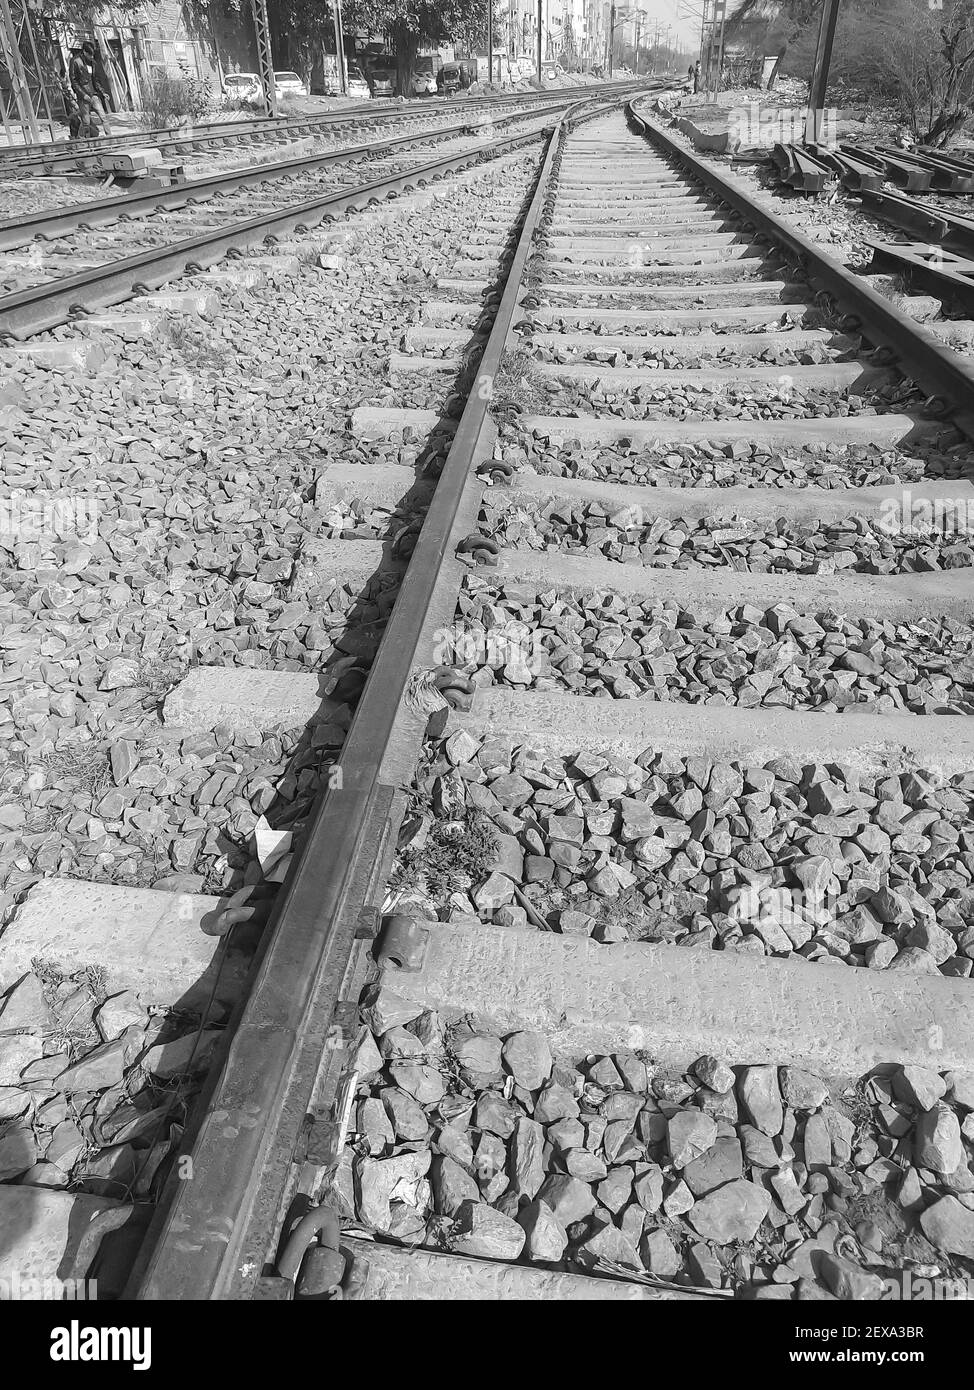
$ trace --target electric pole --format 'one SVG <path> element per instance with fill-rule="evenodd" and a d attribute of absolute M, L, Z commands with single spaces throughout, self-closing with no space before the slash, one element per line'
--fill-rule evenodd
<path fill-rule="evenodd" d="M 701 19 L 700 41 L 699 54 L 699 61 L 702 68 L 704 61 L 704 48 L 706 29 L 708 20 L 709 0 L 703 0 Z"/>
<path fill-rule="evenodd" d="M 824 0 L 819 30 L 816 52 L 809 89 L 809 103 L 806 116 L 805 137 L 807 142 L 817 143 L 823 139 L 824 111 L 835 30 L 840 0 Z"/>
<path fill-rule="evenodd" d="M 537 25 L 536 48 L 536 73 L 539 84 L 542 77 L 542 41 L 543 19 L 543 0 L 538 0 L 537 7 Z"/>
<path fill-rule="evenodd" d="M 487 39 L 488 61 L 488 84 L 493 83 L 493 0 L 487 0 Z"/>
<path fill-rule="evenodd" d="M 52 140 L 55 135 L 53 116 L 43 68 L 35 41 L 29 5 L 20 0 L 11 5 L 8 0 L 0 0 L 0 59 L 7 72 L 8 90 L 0 90 L 0 110 L 9 143 L 15 143 L 11 122 L 19 123 L 23 140 L 27 143 L 39 143 L 38 117 L 43 112 Z"/>
<path fill-rule="evenodd" d="M 277 117 L 276 82 L 275 82 L 266 0 L 252 0 L 252 5 L 257 45 L 259 73 L 264 93 L 265 114 L 269 117 Z"/>
<path fill-rule="evenodd" d="M 610 18 L 608 40 L 608 76 L 611 81 L 613 74 L 614 42 L 614 35 L 616 24 L 616 5 L 615 0 L 612 0 L 610 14 Z"/>
<path fill-rule="evenodd" d="M 720 24 L 714 84 L 714 100 L 716 101 L 721 82 L 725 39 L 726 11 L 726 0 L 720 0 Z"/>
<path fill-rule="evenodd" d="M 342 95 L 347 95 L 347 73 L 344 50 L 343 20 L 341 10 L 341 0 L 333 0 L 333 21 L 336 51 L 336 67 L 340 91 Z"/>
<path fill-rule="evenodd" d="M 711 22 L 711 32 L 707 50 L 707 61 L 705 73 L 705 91 L 707 100 L 716 99 L 720 84 L 720 72 L 722 65 L 725 19 L 726 15 L 726 0 L 713 0 L 713 10 Z"/>

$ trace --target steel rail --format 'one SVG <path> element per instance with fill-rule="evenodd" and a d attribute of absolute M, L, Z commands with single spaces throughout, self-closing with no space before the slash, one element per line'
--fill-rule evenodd
<path fill-rule="evenodd" d="M 325 1030 L 333 1017 L 352 954 L 360 912 L 373 895 L 381 896 L 380 869 L 397 827 L 389 816 L 396 790 L 380 783 L 380 771 L 401 712 L 405 685 L 413 668 L 455 524 L 489 416 L 489 392 L 473 390 L 467 400 L 388 625 L 341 753 L 342 787 L 325 792 L 279 896 L 253 986 L 238 1015 L 230 1047 L 189 1147 L 195 1181 L 170 1184 L 170 1204 L 159 1214 L 126 1296 L 141 1300 L 221 1299 L 254 1297 L 285 1196 L 288 1167 L 320 1066 Z M 495 379 L 515 321 L 524 273 L 545 208 L 551 172 L 569 126 L 588 115 L 568 115 L 551 132 L 478 373 L 479 381 Z"/>
<path fill-rule="evenodd" d="M 178 146 L 193 146 L 280 134 L 284 136 L 351 122 L 364 115 L 369 121 L 394 119 L 448 109 L 548 100 L 555 92 L 513 93 L 506 97 L 487 97 L 459 98 L 438 102 L 432 108 L 428 102 L 409 103 L 402 99 L 383 100 L 378 110 L 372 102 L 362 103 L 332 111 L 219 123 L 207 123 L 189 132 L 179 127 L 167 127 L 154 130 L 123 132 L 95 139 L 50 141 L 37 144 L 0 147 L 0 173 L 8 165 L 42 161 L 46 156 L 77 155 L 83 157 L 134 147 L 160 148 L 165 152 Z"/>
<path fill-rule="evenodd" d="M 469 133 L 469 124 L 462 124 L 387 137 L 381 141 L 234 170 L 225 171 L 167 188 L 106 198 L 0 221 L 0 250 L 18 249 L 38 239 L 51 240 L 77 228 L 87 230 L 146 215 L 159 209 L 169 211 L 197 202 L 202 204 L 223 193 L 254 185 L 288 179 L 316 169 L 347 162 L 404 146 L 433 143 Z M 508 125 L 531 118 L 535 113 L 513 112 L 497 118 L 494 126 Z M 542 119 L 549 113 L 541 111 L 536 118 Z M 556 109 L 566 103 L 554 103 Z"/>
<path fill-rule="evenodd" d="M 241 139 L 278 135 L 285 137 L 368 113 L 369 108 L 365 103 L 336 112 L 326 112 L 308 115 L 206 123 L 190 131 L 180 127 L 166 127 L 142 131 L 121 132 L 96 138 L 72 140 L 67 138 L 30 145 L 20 144 L 0 147 L 0 173 L 5 173 L 7 168 L 39 164 L 52 157 L 73 156 L 80 159 L 130 148 L 159 148 L 164 152 L 177 146 L 231 142 Z M 388 111 L 383 107 L 381 114 L 384 118 Z"/>
<path fill-rule="evenodd" d="M 41 144 L 0 147 L 0 177 L 12 177 L 17 171 L 55 173 L 62 167 L 99 171 L 104 170 L 106 157 L 131 149 L 158 148 L 165 155 L 276 137 L 286 139 L 364 120 L 363 124 L 418 118 L 441 111 L 485 110 L 514 103 L 533 110 L 564 99 L 577 99 L 573 89 L 511 94 L 506 96 L 454 98 L 435 103 L 410 103 L 398 98 L 377 108 L 365 103 L 335 111 L 305 115 L 211 124 L 188 133 L 177 128 L 119 134 L 94 140 L 45 142 Z M 632 83 L 613 84 L 621 93 Z M 597 84 L 591 90 L 596 94 L 607 84 Z"/>
<path fill-rule="evenodd" d="M 155 289 L 173 279 L 215 263 L 232 250 L 250 247 L 290 232 L 302 230 L 371 201 L 468 166 L 486 157 L 494 159 L 542 136 L 549 127 L 540 127 L 502 140 L 448 155 L 394 175 L 273 211 L 164 246 L 154 248 L 0 298 L 0 337 L 20 341 L 69 321 L 76 314 L 108 307 L 147 289 Z"/>
<path fill-rule="evenodd" d="M 929 329 L 913 320 L 871 287 L 865 279 L 846 267 L 776 214 L 757 205 L 743 187 L 730 181 L 679 144 L 652 119 L 635 110 L 635 99 L 630 99 L 626 108 L 630 125 L 681 166 L 686 173 L 734 211 L 745 224 L 801 263 L 814 284 L 823 285 L 839 307 L 859 323 L 870 342 L 887 350 L 892 363 L 936 401 L 938 409 L 968 438 L 974 441 L 974 364 L 943 344 Z"/>

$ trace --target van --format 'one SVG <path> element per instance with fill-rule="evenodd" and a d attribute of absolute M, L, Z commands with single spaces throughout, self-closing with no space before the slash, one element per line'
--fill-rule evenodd
<path fill-rule="evenodd" d="M 366 61 L 366 76 L 374 98 L 392 98 L 395 93 L 397 78 L 394 60 L 387 55 L 381 55 Z"/>
<path fill-rule="evenodd" d="M 413 84 L 413 94 L 418 96 L 427 95 L 436 95 L 438 88 L 438 75 L 443 66 L 441 57 L 437 53 L 421 55 L 416 59 Z"/>

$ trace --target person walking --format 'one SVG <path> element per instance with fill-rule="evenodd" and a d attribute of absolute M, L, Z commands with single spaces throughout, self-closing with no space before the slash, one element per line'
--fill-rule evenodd
<path fill-rule="evenodd" d="M 694 94 L 699 94 L 700 86 L 701 70 L 699 61 L 697 61 L 692 69 L 693 91 Z"/>
<path fill-rule="evenodd" d="M 107 116 L 108 94 L 94 70 L 95 46 L 91 41 L 84 41 L 80 50 L 73 54 L 69 68 L 69 82 L 78 104 L 83 128 L 99 127 L 104 134 L 111 134 Z"/>

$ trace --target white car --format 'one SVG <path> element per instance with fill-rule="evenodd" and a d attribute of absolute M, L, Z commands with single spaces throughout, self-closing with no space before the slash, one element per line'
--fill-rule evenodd
<path fill-rule="evenodd" d="M 358 67 L 349 66 L 347 72 L 347 95 L 358 100 L 365 100 L 370 99 L 372 94 L 367 81 Z"/>
<path fill-rule="evenodd" d="M 307 88 L 298 74 L 292 71 L 274 71 L 274 77 L 277 97 L 291 96 L 305 97 L 309 94 Z"/>

